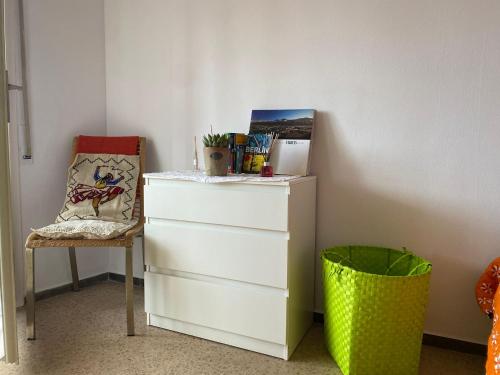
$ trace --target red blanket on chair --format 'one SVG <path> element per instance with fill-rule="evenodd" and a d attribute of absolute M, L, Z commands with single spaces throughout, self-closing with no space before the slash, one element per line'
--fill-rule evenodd
<path fill-rule="evenodd" d="M 114 137 L 98 136 L 89 136 L 79 135 L 76 153 L 109 154 L 132 155 L 137 155 L 139 139 L 139 136 Z"/>

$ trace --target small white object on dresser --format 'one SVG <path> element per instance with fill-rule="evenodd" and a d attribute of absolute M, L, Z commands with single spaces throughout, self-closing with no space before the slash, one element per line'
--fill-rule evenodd
<path fill-rule="evenodd" d="M 300 177 L 286 182 L 269 182 L 249 181 L 214 184 L 166 179 L 159 173 L 145 174 L 144 200 L 146 221 L 145 228 L 145 307 L 148 325 L 164 328 L 285 359 L 289 358 L 313 322 L 314 287 L 316 177 Z"/>

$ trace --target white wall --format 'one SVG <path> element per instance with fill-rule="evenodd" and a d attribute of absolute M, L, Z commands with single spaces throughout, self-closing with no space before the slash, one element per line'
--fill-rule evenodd
<path fill-rule="evenodd" d="M 27 75 L 28 79 L 32 136 L 33 162 L 20 162 L 20 191 L 23 241 L 32 227 L 45 226 L 53 222 L 62 205 L 65 193 L 65 183 L 71 151 L 72 137 L 78 134 L 106 134 L 105 97 L 105 65 L 103 0 L 30 0 L 25 2 L 25 23 L 27 50 Z M 65 249 L 40 249 L 36 255 L 36 291 L 42 290 L 71 282 L 68 254 Z M 108 249 L 87 249 L 76 251 L 81 278 L 106 272 L 108 264 Z"/>
<path fill-rule="evenodd" d="M 318 202 L 317 250 L 337 244 L 356 243 L 409 248 L 433 261 L 434 269 L 426 330 L 430 333 L 484 343 L 491 323 L 481 315 L 474 301 L 474 283 L 486 264 L 499 254 L 500 242 L 500 105 L 500 3 L 494 0 L 362 1 L 305 0 L 257 1 L 161 1 L 105 0 L 106 49 L 107 134 L 140 134 L 149 138 L 149 171 L 191 167 L 192 137 L 206 131 L 212 122 L 216 131 L 246 131 L 251 108 L 316 108 L 319 112 L 313 160 L 314 173 L 319 177 Z M 317 309 L 322 310 L 321 285 L 317 280 Z"/>

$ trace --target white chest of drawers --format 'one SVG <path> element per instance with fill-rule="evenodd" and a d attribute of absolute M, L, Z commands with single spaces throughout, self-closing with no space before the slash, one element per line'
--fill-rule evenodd
<path fill-rule="evenodd" d="M 144 195 L 146 223 L 145 228 L 145 307 L 149 325 L 180 332 L 282 358 L 288 359 L 312 323 L 314 290 L 316 177 L 305 177 L 285 182 L 268 183 L 248 182 L 214 184 L 162 179 L 160 174 L 146 174 Z"/>

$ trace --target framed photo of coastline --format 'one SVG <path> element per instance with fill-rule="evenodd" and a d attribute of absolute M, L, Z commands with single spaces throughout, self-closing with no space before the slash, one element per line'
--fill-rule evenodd
<path fill-rule="evenodd" d="M 275 174 L 297 175 L 304 176 L 309 175 L 311 148 L 313 139 L 314 129 L 315 109 L 280 109 L 276 110 L 252 110 L 249 134 L 270 133 L 277 133 L 279 136 L 271 155 L 271 163 Z"/>

